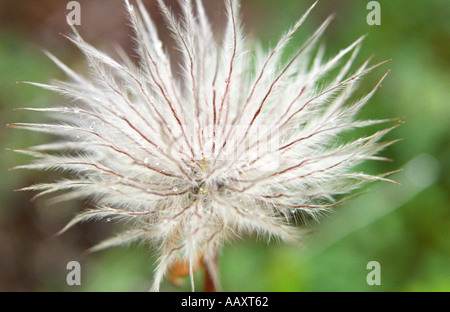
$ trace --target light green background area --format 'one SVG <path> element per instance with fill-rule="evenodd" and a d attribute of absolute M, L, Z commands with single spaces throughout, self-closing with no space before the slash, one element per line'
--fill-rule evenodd
<path fill-rule="evenodd" d="M 406 122 L 388 135 L 387 139 L 404 139 L 384 151 L 382 155 L 391 158 L 393 162 L 370 162 L 360 168 L 371 173 L 380 173 L 403 169 L 392 176 L 400 185 L 383 182 L 374 183 L 365 188 L 366 193 L 336 209 L 322 218 L 320 223 L 309 225 L 315 232 L 306 238 L 302 249 L 272 240 L 269 244 L 260 238 L 246 238 L 230 243 L 223 248 L 219 262 L 223 289 L 229 291 L 450 291 L 450 162 L 450 92 L 450 3 L 438 0 L 430 1 L 381 0 L 381 26 L 370 26 L 366 23 L 367 1 L 353 0 L 333 1 L 321 0 L 290 45 L 292 49 L 300 45 L 329 14 L 335 13 L 335 18 L 322 41 L 327 45 L 327 55 L 331 56 L 363 35 L 367 35 L 355 66 L 373 54 L 372 64 L 388 59 L 392 60 L 368 75 L 361 83 L 361 95 L 372 88 L 386 71 L 391 70 L 382 86 L 360 114 L 361 118 L 387 118 L 400 117 Z M 30 115 L 12 108 L 55 104 L 58 100 L 46 91 L 15 83 L 24 80 L 42 82 L 64 77 L 39 49 L 47 48 L 63 59 L 72 61 L 78 58 L 72 54 L 75 47 L 42 47 L 39 42 L 31 41 L 18 22 L 13 26 L 1 25 L 0 34 L 0 193 L 0 259 L 6 259 L 0 268 L 0 290 L 75 291 L 145 291 L 150 287 L 155 256 L 149 248 L 136 245 L 111 249 L 81 258 L 81 248 L 96 243 L 89 234 L 100 239 L 113 232 L 114 225 L 101 223 L 82 226 L 82 231 L 74 230 L 65 237 L 51 237 L 83 203 L 74 203 L 56 207 L 46 207 L 44 201 L 28 204 L 31 195 L 11 191 L 43 177 L 41 173 L 22 171 L 7 171 L 11 167 L 27 162 L 27 158 L 5 150 L 5 148 L 22 148 L 46 139 L 36 134 L 4 128 L 10 122 L 42 122 L 41 115 Z M 300 17 L 312 1 L 288 0 L 243 0 L 244 22 L 251 33 L 269 46 Z M 77 259 L 82 264 L 82 286 L 66 286 L 66 262 Z M 381 268 L 381 286 L 369 286 L 365 277 L 371 272 L 365 267 L 369 261 L 379 261 Z M 55 251 L 54 271 L 40 261 L 41 254 L 49 250 Z M 14 223 L 18 210 L 35 209 L 31 216 Z M 47 227 L 41 230 L 39 241 L 21 227 Z M 174 291 L 178 290 L 165 282 L 161 290 Z M 202 289 L 201 271 L 197 279 L 198 289 Z M 183 290 L 191 289 L 187 280 Z M 17 263 L 18 259 L 24 260 L 23 266 Z M 2 253 L 14 256 L 3 258 Z M 13 283 L 4 276 L 15 279 Z"/>

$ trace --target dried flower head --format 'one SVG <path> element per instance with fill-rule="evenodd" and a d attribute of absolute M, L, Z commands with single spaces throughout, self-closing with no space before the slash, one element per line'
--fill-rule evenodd
<path fill-rule="evenodd" d="M 74 218 L 62 231 L 81 221 L 102 218 L 125 219 L 130 227 L 126 232 L 96 246 L 94 250 L 140 239 L 159 247 L 160 252 L 152 290 L 157 291 L 164 276 L 173 264 L 182 259 L 187 262 L 193 288 L 193 273 L 199 262 L 204 263 L 214 284 L 218 287 L 217 252 L 224 242 L 237 236 L 253 233 L 295 242 L 301 234 L 294 224 L 296 214 L 305 213 L 315 216 L 341 202 L 341 197 L 368 182 L 386 178 L 352 171 L 354 166 L 368 159 L 384 159 L 375 155 L 390 143 L 379 140 L 394 127 L 348 142 L 339 140 L 341 134 L 349 130 L 385 122 L 390 120 L 356 120 L 355 115 L 374 93 L 377 88 L 358 100 L 350 100 L 359 79 L 380 64 L 370 67 L 367 61 L 352 74 L 348 74 L 361 44 L 362 37 L 326 61 L 323 48 L 316 49 L 319 38 L 329 24 L 330 18 L 285 62 L 283 54 L 288 43 L 315 5 L 268 51 L 252 47 L 243 34 L 237 1 L 226 0 L 227 25 L 221 40 L 214 35 L 201 0 L 180 0 L 184 16 L 178 20 L 162 0 L 157 0 L 181 56 L 179 69 L 173 71 L 170 59 L 158 37 L 156 28 L 141 1 L 135 9 L 127 0 L 126 5 L 134 31 L 140 61 L 138 66 L 125 56 L 120 63 L 86 43 L 74 28 L 74 36 L 68 38 L 83 52 L 90 67 L 92 76 L 86 77 L 73 71 L 52 55 L 47 55 L 72 79 L 67 82 L 56 81 L 49 84 L 29 83 L 67 96 L 73 103 L 54 108 L 28 109 L 52 114 L 57 123 L 17 123 L 9 126 L 58 135 L 62 140 L 20 151 L 36 158 L 34 162 L 17 168 L 40 169 L 55 169 L 70 173 L 66 179 L 24 188 L 39 191 L 38 196 L 59 191 L 68 191 L 56 198 L 63 200 L 81 197 L 93 198 L 95 206 Z"/>

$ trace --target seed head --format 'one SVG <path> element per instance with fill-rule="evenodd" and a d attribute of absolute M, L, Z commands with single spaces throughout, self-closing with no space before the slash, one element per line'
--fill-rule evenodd
<path fill-rule="evenodd" d="M 46 53 L 69 77 L 70 81 L 55 81 L 50 84 L 28 83 L 62 94 L 72 101 L 59 107 L 27 110 L 46 112 L 56 119 L 56 123 L 17 123 L 13 127 L 49 133 L 61 137 L 60 141 L 19 151 L 37 158 L 33 163 L 15 168 L 42 169 L 55 169 L 69 173 L 67 178 L 55 182 L 35 185 L 22 189 L 39 191 L 38 196 L 59 191 L 67 191 L 54 199 L 61 200 L 83 197 L 91 198 L 96 205 L 74 218 L 62 231 L 79 222 L 98 218 L 126 220 L 130 228 L 125 232 L 92 248 L 96 250 L 136 240 L 143 240 L 159 247 L 159 257 L 152 290 L 157 291 L 163 278 L 173 263 L 183 258 L 189 265 L 192 284 L 194 267 L 202 260 L 209 269 L 214 283 L 218 284 L 218 272 L 214 264 L 218 251 L 224 242 L 238 236 L 255 233 L 296 243 L 301 235 L 294 221 L 300 212 L 315 216 L 341 203 L 340 199 L 365 183 L 386 178 L 353 171 L 354 166 L 368 159 L 384 159 L 375 154 L 393 142 L 379 142 L 393 127 L 345 143 L 340 139 L 343 132 L 392 120 L 356 120 L 357 111 L 370 99 L 386 74 L 372 91 L 356 101 L 351 100 L 360 78 L 381 64 L 369 67 L 367 61 L 351 75 L 349 71 L 362 42 L 362 37 L 330 59 L 325 60 L 323 47 L 316 49 L 319 38 L 332 19 L 327 19 L 296 52 L 284 62 L 285 48 L 315 5 L 267 52 L 252 45 L 243 33 L 237 0 L 226 0 L 227 26 L 221 39 L 213 33 L 201 0 L 180 0 L 183 16 L 178 20 L 162 0 L 157 1 L 181 56 L 179 66 L 176 71 L 158 36 L 156 28 L 140 0 L 135 8 L 125 0 L 134 33 L 139 61 L 137 65 L 126 57 L 117 61 L 85 42 L 75 29 L 69 39 L 83 52 L 90 69 L 90 77 L 72 71 L 52 54 Z"/>

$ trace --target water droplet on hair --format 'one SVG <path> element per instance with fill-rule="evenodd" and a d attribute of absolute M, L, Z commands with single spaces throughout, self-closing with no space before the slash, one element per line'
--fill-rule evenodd
<path fill-rule="evenodd" d="M 148 157 L 147 157 L 145 158 L 144 159 L 144 164 L 148 166 L 150 163 L 150 161 Z"/>

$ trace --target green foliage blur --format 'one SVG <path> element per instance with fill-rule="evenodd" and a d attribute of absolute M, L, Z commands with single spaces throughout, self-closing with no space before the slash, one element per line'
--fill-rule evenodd
<path fill-rule="evenodd" d="M 275 241 L 269 243 L 257 237 L 244 238 L 224 247 L 219 260 L 223 291 L 272 291 L 276 292 L 339 291 L 373 292 L 450 291 L 450 102 L 450 2 L 438 0 L 380 0 L 381 25 L 368 25 L 366 18 L 370 11 L 365 7 L 369 1 L 353 0 L 321 0 L 289 46 L 294 50 L 315 30 L 328 15 L 335 14 L 333 22 L 322 39 L 327 48 L 327 55 L 331 56 L 363 35 L 367 35 L 355 64 L 355 68 L 372 55 L 372 65 L 390 58 L 390 61 L 365 77 L 360 86 L 361 96 L 373 88 L 386 71 L 390 71 L 382 86 L 360 114 L 361 118 L 401 118 L 405 123 L 390 133 L 386 139 L 405 139 L 389 147 L 382 153 L 393 162 L 368 162 L 360 170 L 378 174 L 403 169 L 389 177 L 400 183 L 376 182 L 365 188 L 366 193 L 323 216 L 319 223 L 312 220 L 304 226 L 311 231 L 300 248 Z M 41 173 L 7 169 L 27 162 L 28 158 L 5 149 L 19 149 L 50 139 L 42 135 L 6 128 L 6 124 L 14 122 L 44 122 L 39 112 L 31 115 L 15 108 L 55 105 L 64 100 L 44 90 L 15 83 L 19 81 L 47 82 L 53 78 L 64 79 L 63 75 L 40 49 L 47 49 L 71 66 L 83 70 L 82 56 L 59 33 L 71 33 L 65 21 L 66 1 L 18 1 L 0 0 L 0 282 L 0 291 L 145 291 L 150 287 L 155 257 L 154 251 L 139 245 L 115 248 L 83 257 L 82 251 L 113 234 L 118 225 L 101 222 L 83 224 L 59 237 L 52 236 L 87 203 L 77 202 L 48 206 L 45 200 L 30 201 L 33 194 L 13 190 L 53 177 L 53 173 Z M 242 0 L 243 17 L 247 30 L 269 47 L 303 14 L 313 1 L 289 0 Z M 112 50 L 115 41 L 128 48 L 132 47 L 121 1 L 85 1 L 80 1 L 82 9 L 80 32 L 89 41 L 103 48 Z M 73 260 L 81 262 L 81 286 L 69 286 L 66 282 L 66 264 Z M 378 261 L 381 269 L 381 285 L 369 285 L 365 279 L 371 271 L 366 265 L 371 261 Z M 190 290 L 187 279 L 185 285 L 178 289 L 166 282 L 162 291 Z M 197 289 L 201 289 L 202 275 L 198 273 Z M 154 1 L 143 1 L 152 8 L 155 16 Z M 207 0 L 208 4 L 220 4 L 222 0 Z"/>

